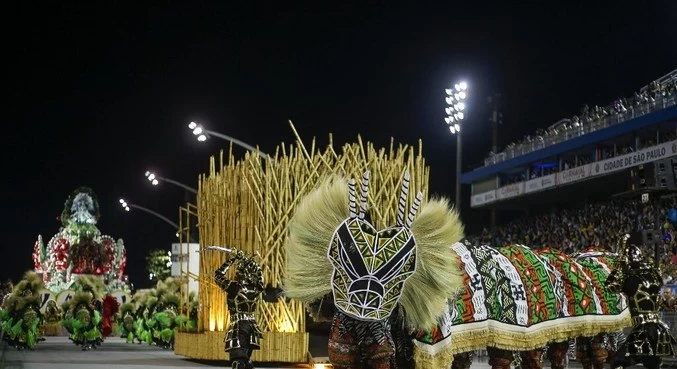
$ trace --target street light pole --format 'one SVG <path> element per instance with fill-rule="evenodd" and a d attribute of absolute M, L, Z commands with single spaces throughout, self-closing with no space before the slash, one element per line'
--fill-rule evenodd
<path fill-rule="evenodd" d="M 161 181 L 173 184 L 184 189 L 185 190 L 190 192 L 194 194 L 198 194 L 196 189 L 174 180 L 164 177 L 162 177 L 150 171 L 146 171 L 145 175 L 147 179 L 151 182 L 151 184 L 155 186 Z"/>
<path fill-rule="evenodd" d="M 130 211 L 130 208 L 134 208 L 143 211 L 156 217 L 162 220 L 170 225 L 174 228 L 178 230 L 178 225 L 166 217 L 150 209 L 130 203 L 126 202 L 124 199 L 120 199 L 120 203 L 125 211 Z"/>
<path fill-rule="evenodd" d="M 462 148 L 461 123 L 465 118 L 465 101 L 467 97 L 467 89 L 468 87 L 466 81 L 455 84 L 453 88 L 445 89 L 446 95 L 445 100 L 449 106 L 445 110 L 446 114 L 445 121 L 448 125 L 450 132 L 456 135 L 457 139 L 456 171 L 455 196 L 455 207 L 460 213 L 461 205 L 461 185 L 460 180 L 462 168 Z"/>
<path fill-rule="evenodd" d="M 227 135 L 210 130 L 206 129 L 200 124 L 194 122 L 190 122 L 188 126 L 192 131 L 195 136 L 197 136 L 198 141 L 202 142 L 207 140 L 211 136 L 217 137 L 226 140 L 230 142 L 246 149 L 250 151 L 255 152 L 264 159 L 267 159 L 269 156 L 256 148 L 242 141 Z"/>

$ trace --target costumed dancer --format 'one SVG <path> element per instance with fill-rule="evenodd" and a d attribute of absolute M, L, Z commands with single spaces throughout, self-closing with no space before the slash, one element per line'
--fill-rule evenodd
<path fill-rule="evenodd" d="M 126 343 L 133 343 L 135 338 L 134 333 L 135 330 L 134 325 L 135 319 L 134 312 L 135 308 L 133 303 L 126 303 L 121 305 L 120 312 L 117 323 L 120 331 L 120 337 L 126 339 Z"/>
<path fill-rule="evenodd" d="M 250 257 L 246 255 L 242 251 L 214 246 L 210 246 L 205 249 L 223 251 L 233 255 L 215 271 L 215 282 L 227 295 L 227 306 L 230 316 L 230 325 L 224 341 L 226 350 L 229 354 L 233 369 L 252 369 L 253 365 L 250 358 L 254 350 L 260 349 L 260 341 L 263 336 L 255 318 L 255 314 L 261 293 L 264 289 L 262 271 L 260 266 Z M 234 279 L 228 279 L 227 274 L 228 268 L 236 262 L 237 267 Z"/>
<path fill-rule="evenodd" d="M 0 309 L 0 332 L 4 332 L 3 339 L 10 345 L 20 350 L 28 349 L 32 349 L 37 342 L 41 340 L 40 327 L 45 319 L 39 309 L 41 303 L 39 292 L 44 286 L 41 277 L 35 273 L 31 272 L 27 272 L 24 277 L 13 289 L 12 293 L 7 295 L 3 300 L 2 306 Z"/>
<path fill-rule="evenodd" d="M 366 219 L 368 196 L 369 171 L 363 177 L 359 204 L 357 200 L 355 182 L 334 177 L 326 179 L 298 205 L 290 226 L 290 233 L 287 243 L 285 292 L 287 296 L 310 304 L 332 292 L 335 309 L 329 340 L 329 360 L 335 369 L 360 368 L 387 369 L 395 367 L 395 349 L 390 325 L 393 312 L 398 306 L 407 329 L 430 329 L 447 308 L 447 298 L 462 286 L 461 271 L 450 251 L 450 246 L 463 237 L 463 228 L 457 213 L 450 208 L 445 200 L 432 200 L 422 205 L 422 193 L 418 193 L 409 212 L 405 212 L 409 186 L 409 174 L 405 172 L 397 213 L 397 223 L 393 226 L 379 230 Z"/>
<path fill-rule="evenodd" d="M 606 284 L 608 290 L 626 295 L 632 320 L 632 330 L 625 342 L 615 354 L 611 365 L 612 369 L 625 368 L 640 363 L 647 369 L 657 369 L 661 367 L 662 357 L 674 355 L 673 343 L 675 343 L 668 326 L 660 320 L 658 313 L 660 304 L 660 293 L 663 283 L 659 271 L 645 260 L 639 247 L 642 243 L 642 233 L 636 233 L 632 236 L 626 235 L 623 240 L 623 248 L 621 255 L 620 268 L 614 270 L 607 279 Z"/>
<path fill-rule="evenodd" d="M 174 345 L 174 331 L 180 323 L 187 319 L 178 314 L 180 299 L 176 292 L 167 286 L 163 287 L 158 287 L 158 304 L 153 318 L 157 323 L 153 333 L 152 331 L 153 340 L 156 345 L 165 349 L 173 349 Z M 178 290 L 178 283 L 175 288 Z"/>
<path fill-rule="evenodd" d="M 98 346 L 103 342 L 102 327 L 102 320 L 103 300 L 105 287 L 101 279 L 95 276 L 80 276 L 70 287 L 76 291 L 72 299 L 68 300 L 62 305 L 63 313 L 61 324 L 69 333 L 69 338 L 75 344 L 81 346 L 82 350 L 89 350 Z M 109 299 L 107 304 L 108 314 L 113 313 L 117 311 L 117 301 L 111 297 L 112 301 Z"/>
<path fill-rule="evenodd" d="M 95 300 L 90 291 L 80 291 L 75 293 L 73 298 L 65 302 L 62 307 L 64 312 L 61 324 L 69 333 L 69 339 L 75 344 L 81 346 L 82 350 L 89 350 L 96 347 L 102 343 L 102 337 L 100 329 L 101 321 L 101 315 L 94 305 Z"/>
<path fill-rule="evenodd" d="M 113 326 L 112 324 L 115 320 L 116 314 L 118 313 L 120 305 L 116 299 L 111 295 L 106 295 L 102 303 L 102 318 L 101 333 L 104 338 L 109 336 L 113 331 Z"/>

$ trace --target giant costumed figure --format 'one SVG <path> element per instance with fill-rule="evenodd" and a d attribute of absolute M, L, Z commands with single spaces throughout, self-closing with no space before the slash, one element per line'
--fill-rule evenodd
<path fill-rule="evenodd" d="M 510 245 L 498 248 L 482 245 L 473 245 L 465 242 L 454 244 L 451 248 L 459 257 L 464 273 L 464 292 L 451 298 L 450 309 L 433 329 L 414 332 L 414 354 L 416 368 L 449 368 L 452 354 L 454 369 L 469 368 L 472 359 L 471 352 L 487 348 L 490 357 L 489 364 L 495 369 L 508 369 L 518 357 L 522 368 L 541 368 L 543 348 L 551 342 L 548 357 L 555 368 L 563 366 L 564 358 L 569 346 L 566 341 L 578 337 L 590 337 L 613 333 L 630 325 L 630 315 L 622 296 L 608 292 L 603 285 L 615 263 L 616 255 L 604 252 L 588 252 L 574 257 L 553 249 L 533 250 L 523 245 Z M 426 363 L 420 360 L 421 356 L 430 357 Z M 591 357 L 596 361 L 605 357 Z"/>
<path fill-rule="evenodd" d="M 658 369 L 661 365 L 662 357 L 675 355 L 673 344 L 675 340 L 672 336 L 669 327 L 661 321 L 658 312 L 660 304 L 660 293 L 663 283 L 659 271 L 645 260 L 639 247 L 643 243 L 641 233 L 635 233 L 624 237 L 620 267 L 616 269 L 609 275 L 606 286 L 608 290 L 624 294 L 628 299 L 628 303 L 632 319 L 632 330 L 627 339 L 615 355 L 612 364 L 612 369 L 625 368 L 640 363 L 647 369 Z"/>
<path fill-rule="evenodd" d="M 329 360 L 336 369 L 359 368 L 386 369 L 395 367 L 395 349 L 390 325 L 392 312 L 397 308 L 403 316 L 406 330 L 432 327 L 447 308 L 447 299 L 462 285 L 461 272 L 450 251 L 449 247 L 462 238 L 463 228 L 455 211 L 451 210 L 445 200 L 431 200 L 421 204 L 423 196 L 420 192 L 412 202 L 410 212 L 406 212 L 410 174 L 405 173 L 394 225 L 383 229 L 377 229 L 367 218 L 369 171 L 363 175 L 359 204 L 356 195 L 355 181 L 334 177 L 326 179 L 299 204 L 289 226 L 290 233 L 286 248 L 287 253 L 285 291 L 287 296 L 308 303 L 315 302 L 332 292 L 335 309 L 329 340 Z M 373 203 L 371 211 L 382 214 L 390 210 Z"/>
<path fill-rule="evenodd" d="M 242 251 L 214 246 L 210 246 L 205 249 L 222 251 L 233 255 L 215 271 L 215 282 L 227 295 L 227 305 L 230 316 L 230 324 L 225 340 L 225 351 L 229 353 L 233 369 L 252 369 L 253 365 L 250 359 L 253 351 L 260 349 L 260 341 L 263 335 L 255 319 L 255 313 L 263 288 L 263 275 L 260 266 L 250 257 L 246 255 Z M 233 264 L 237 265 L 234 279 L 229 279 L 227 275 L 228 270 Z"/>

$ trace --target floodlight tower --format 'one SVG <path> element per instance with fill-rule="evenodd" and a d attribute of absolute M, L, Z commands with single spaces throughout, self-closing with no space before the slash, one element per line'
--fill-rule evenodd
<path fill-rule="evenodd" d="M 446 116 L 444 119 L 448 126 L 451 134 L 456 135 L 457 141 L 456 172 L 455 205 L 457 211 L 460 211 L 461 203 L 461 185 L 460 181 L 462 165 L 462 147 L 461 124 L 466 117 L 465 110 L 466 106 L 465 101 L 467 97 L 467 92 L 468 86 L 466 82 L 455 83 L 453 88 L 445 89 L 446 95 L 445 100 L 448 106 L 445 108 Z"/>

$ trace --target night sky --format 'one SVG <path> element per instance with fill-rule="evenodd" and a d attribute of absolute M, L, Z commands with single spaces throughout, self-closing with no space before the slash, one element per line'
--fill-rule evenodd
<path fill-rule="evenodd" d="M 209 4 L 150 7 L 135 5 L 40 5 L 4 7 L 3 57 L 6 94 L 2 143 L 2 264 L 0 280 L 15 279 L 32 266 L 31 251 L 39 233 L 47 242 L 58 230 L 57 218 L 69 193 L 82 184 L 93 188 L 99 198 L 102 216 L 98 227 L 105 234 L 124 239 L 128 252 L 128 271 L 137 288 L 147 284 L 143 258 L 150 248 L 169 248 L 176 231 L 158 219 L 138 211 L 124 213 L 117 202 L 120 197 L 176 220 L 185 192 L 166 183 L 153 188 L 142 175 L 148 169 L 196 188 L 198 174 L 208 170 L 209 157 L 227 146 L 221 139 L 198 143 L 186 127 L 191 119 L 272 153 L 277 143 L 294 141 L 287 120 L 293 120 L 304 141 L 316 136 L 324 146 L 331 131 L 337 144 L 354 141 L 357 135 L 385 146 L 392 135 L 398 142 L 415 144 L 420 137 L 431 169 L 432 192 L 454 197 L 455 139 L 444 124 L 444 89 L 463 78 L 470 86 L 468 118 L 464 123 L 464 171 L 480 165 L 491 146 L 486 96 L 499 91 L 505 95 L 504 124 L 499 128 L 501 145 L 579 112 L 583 104 L 604 104 L 634 91 L 677 67 L 675 32 L 677 1 L 645 2 L 567 5 L 525 1 L 497 7 L 484 2 L 467 2 L 463 5 L 407 5 L 372 2 L 368 5 L 350 6 L 335 2 L 325 8 Z M 484 217 L 465 210 L 463 216 L 470 228 L 481 226 Z"/>

